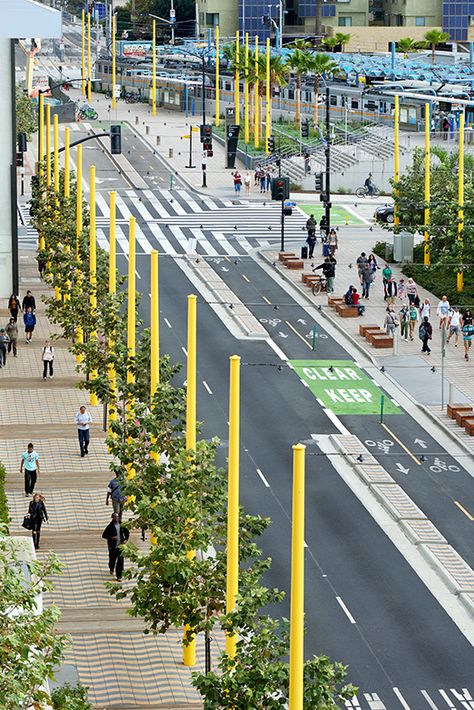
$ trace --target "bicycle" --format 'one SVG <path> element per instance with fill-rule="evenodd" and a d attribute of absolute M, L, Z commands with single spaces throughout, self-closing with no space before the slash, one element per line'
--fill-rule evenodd
<path fill-rule="evenodd" d="M 136 93 L 126 93 L 125 96 L 125 100 L 127 104 L 130 104 L 139 103 L 141 99 L 140 100 L 140 95 Z"/>
<path fill-rule="evenodd" d="M 80 120 L 98 120 L 98 113 L 92 107 L 88 106 L 84 106 L 79 108 L 77 115 Z"/>
<path fill-rule="evenodd" d="M 370 196 L 367 186 L 364 185 L 364 186 L 357 188 L 355 193 L 357 197 L 362 197 L 364 198 L 368 196 L 372 197 L 376 197 L 379 196 L 380 192 L 378 188 L 374 185 L 372 187 L 372 193 Z"/>
<path fill-rule="evenodd" d="M 325 291 L 326 291 L 327 287 L 327 280 L 325 276 L 323 275 L 318 275 L 318 279 L 313 282 L 312 287 L 312 294 L 316 296 Z"/>

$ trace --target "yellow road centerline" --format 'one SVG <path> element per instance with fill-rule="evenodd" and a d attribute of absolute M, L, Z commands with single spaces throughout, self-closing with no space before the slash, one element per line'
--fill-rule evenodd
<path fill-rule="evenodd" d="M 312 347 L 310 344 L 297 330 L 290 322 L 286 321 L 285 322 L 286 324 L 312 351 Z"/>
<path fill-rule="evenodd" d="M 454 503 L 465 515 L 471 522 L 474 522 L 474 516 L 471 515 L 458 501 L 454 501 Z"/>
<path fill-rule="evenodd" d="M 381 423 L 381 425 L 391 436 L 403 449 L 413 460 L 417 465 L 421 465 L 421 463 L 414 453 L 412 453 L 406 446 L 391 430 L 385 423 Z"/>
<path fill-rule="evenodd" d="M 271 305 L 271 301 L 269 299 L 262 295 L 263 301 L 264 299 L 267 304 Z"/>
<path fill-rule="evenodd" d="M 249 283 L 250 283 L 250 279 L 244 274 L 242 274 L 242 277 Z"/>

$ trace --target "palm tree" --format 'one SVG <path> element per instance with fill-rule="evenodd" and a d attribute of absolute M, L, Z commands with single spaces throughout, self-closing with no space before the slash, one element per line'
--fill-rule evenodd
<path fill-rule="evenodd" d="M 308 53 L 297 48 L 293 50 L 292 54 L 287 61 L 287 68 L 296 75 L 296 113 L 295 120 L 297 125 L 300 126 L 301 116 L 301 77 L 308 73 L 311 57 Z"/>
<path fill-rule="evenodd" d="M 435 55 L 436 45 L 444 43 L 448 41 L 450 37 L 448 33 L 435 29 L 434 29 L 427 32 L 424 36 L 424 38 L 428 44 L 430 44 L 432 52 L 432 63 L 435 64 Z"/>
<path fill-rule="evenodd" d="M 323 45 L 329 49 L 334 52 L 335 48 L 335 47 L 339 45 L 339 42 L 336 36 L 327 37 L 322 40 Z"/>
<path fill-rule="evenodd" d="M 341 51 L 344 52 L 345 45 L 349 42 L 351 38 L 351 34 L 346 34 L 341 32 L 337 32 L 334 38 L 338 40 L 338 43 L 341 47 Z"/>
<path fill-rule="evenodd" d="M 302 51 L 309 49 L 312 49 L 313 47 L 312 43 L 308 40 L 301 38 L 302 39 L 297 39 L 288 45 L 288 48 L 294 49 L 298 49 Z"/>
<path fill-rule="evenodd" d="M 396 43 L 396 51 L 404 54 L 404 58 L 408 58 L 408 54 L 413 52 L 417 52 L 420 47 L 420 43 L 409 37 L 399 39 Z"/>
<path fill-rule="evenodd" d="M 318 105 L 319 83 L 321 77 L 325 74 L 333 72 L 339 68 L 338 62 L 332 60 L 327 54 L 319 53 L 315 53 L 310 60 L 308 70 L 314 74 L 314 123 L 316 127 L 318 124 Z"/>
<path fill-rule="evenodd" d="M 235 40 L 232 44 L 226 45 L 222 48 L 222 54 L 227 61 L 228 68 L 235 68 L 236 60 L 236 44 Z"/>

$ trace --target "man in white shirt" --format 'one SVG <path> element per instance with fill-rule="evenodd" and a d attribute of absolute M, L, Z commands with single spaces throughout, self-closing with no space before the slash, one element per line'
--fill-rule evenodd
<path fill-rule="evenodd" d="M 459 307 L 455 307 L 452 311 L 452 308 L 449 313 L 448 326 L 449 324 L 449 334 L 446 342 L 449 343 L 452 336 L 455 335 L 455 346 L 457 348 L 461 329 L 460 320 L 461 322 L 461 315 Z"/>
<path fill-rule="evenodd" d="M 82 405 L 79 411 L 76 415 L 76 422 L 78 429 L 78 436 L 79 440 L 81 457 L 83 457 L 87 454 L 90 441 L 90 423 L 92 423 L 92 419 L 84 404 Z"/>

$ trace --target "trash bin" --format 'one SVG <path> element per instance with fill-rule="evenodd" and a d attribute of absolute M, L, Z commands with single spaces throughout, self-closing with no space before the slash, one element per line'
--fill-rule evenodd
<path fill-rule="evenodd" d="M 323 257 L 329 257 L 331 254 L 331 249 L 330 244 L 326 243 L 323 243 L 322 248 L 322 253 Z"/>
<path fill-rule="evenodd" d="M 301 259 L 307 259 L 308 257 L 308 247 L 306 246 L 302 246 L 301 249 Z"/>

